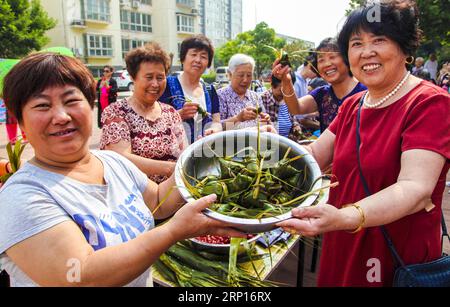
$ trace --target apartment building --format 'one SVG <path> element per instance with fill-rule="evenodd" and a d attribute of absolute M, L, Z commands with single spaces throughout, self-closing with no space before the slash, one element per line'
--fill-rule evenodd
<path fill-rule="evenodd" d="M 215 47 L 220 47 L 228 41 L 234 39 L 238 34 L 242 32 L 243 25 L 242 18 L 243 13 L 242 10 L 242 0 L 200 0 L 199 2 L 200 26 L 201 32 L 211 39 Z"/>
<path fill-rule="evenodd" d="M 198 7 L 198 0 L 41 0 L 42 5 L 49 15 L 58 21 L 57 26 L 48 33 L 51 43 L 46 47 L 64 46 L 72 49 L 78 58 L 83 60 L 96 76 L 100 76 L 103 65 L 111 65 L 119 69 L 125 67 L 124 58 L 127 52 L 150 41 L 156 41 L 172 55 L 175 69 L 180 67 L 179 56 L 179 47 L 184 38 L 196 33 L 201 33 L 199 24 Z"/>

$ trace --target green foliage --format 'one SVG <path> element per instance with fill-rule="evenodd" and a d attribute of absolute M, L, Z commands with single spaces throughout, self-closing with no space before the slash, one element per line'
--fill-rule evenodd
<path fill-rule="evenodd" d="M 8 157 L 12 170 L 12 172 L 1 177 L 0 178 L 0 183 L 5 183 L 14 173 L 18 171 L 21 165 L 21 157 L 24 150 L 27 144 L 23 144 L 21 140 L 19 140 L 21 139 L 17 140 L 14 146 L 10 143 L 6 146 Z"/>
<path fill-rule="evenodd" d="M 213 83 L 214 81 L 215 83 L 216 77 L 216 73 L 212 71 L 211 72 L 211 73 L 203 75 L 202 77 L 205 82 L 209 84 Z"/>
<path fill-rule="evenodd" d="M 264 21 L 256 26 L 254 30 L 245 32 L 238 35 L 236 39 L 229 41 L 223 46 L 217 50 L 218 61 L 224 63 L 228 63 L 228 62 L 232 56 L 238 53 L 243 53 L 252 56 L 256 62 L 256 73 L 259 77 L 264 70 L 270 68 L 276 57 L 275 53 L 268 46 L 278 49 L 283 48 L 286 44 L 285 40 L 277 37 L 274 29 L 270 28 Z"/>
<path fill-rule="evenodd" d="M 434 51 L 438 54 L 438 58 L 442 60 L 445 59 L 450 60 L 450 13 L 448 0 L 419 0 L 417 3 L 420 13 L 420 26 L 424 33 L 424 41 L 422 42 L 422 46 L 419 50 L 419 55 L 425 56 Z"/>
<path fill-rule="evenodd" d="M 56 26 L 56 20 L 49 17 L 42 7 L 39 0 L 0 0 L 0 58 L 20 58 L 30 53 L 30 51 L 39 50 L 49 42 L 49 38 L 44 34 L 49 30 Z"/>
<path fill-rule="evenodd" d="M 354 10 L 360 7 L 366 3 L 366 0 L 350 0 L 349 6 L 351 7 L 346 11 L 347 16 Z"/>
<path fill-rule="evenodd" d="M 418 52 L 418 55 L 426 57 L 430 53 L 434 51 L 438 54 L 438 58 L 442 60 L 450 60 L 450 12 L 448 4 L 449 4 L 448 0 L 416 0 L 417 5 L 420 13 L 420 26 L 424 34 L 424 38 L 422 42 L 422 45 Z M 348 14 L 354 9 L 366 3 L 366 0 L 350 0 L 350 10 L 347 11 Z"/>
<path fill-rule="evenodd" d="M 310 50 L 309 46 L 304 42 L 299 40 L 285 46 L 284 49 L 289 55 L 291 55 L 289 58 L 290 62 L 294 68 L 300 67 L 304 62 L 305 61 L 307 56 L 308 56 L 308 52 L 300 53 L 298 53 L 298 51 Z M 291 56 L 296 53 L 297 52 L 296 56 Z"/>

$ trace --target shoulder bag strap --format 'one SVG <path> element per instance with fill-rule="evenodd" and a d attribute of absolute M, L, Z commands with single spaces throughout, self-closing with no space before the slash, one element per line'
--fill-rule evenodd
<path fill-rule="evenodd" d="M 366 93 L 361 99 L 358 112 L 357 119 L 357 125 L 356 130 L 357 128 L 356 134 L 357 138 L 356 142 L 357 146 L 357 152 L 359 171 L 360 177 L 367 197 L 373 194 L 371 193 L 366 180 L 362 171 L 362 165 L 360 157 L 361 137 L 360 133 L 361 115 L 362 108 L 364 100 Z M 391 238 L 390 237 L 385 226 L 379 226 L 382 232 L 386 242 L 398 266 L 404 267 L 405 265 L 403 261 L 396 250 Z M 442 211 L 442 219 L 441 223 L 442 229 L 442 239 L 441 241 L 442 249 L 443 251 L 444 238 L 447 237 L 450 243 L 450 236 L 446 224 L 443 209 Z"/>
<path fill-rule="evenodd" d="M 441 246 L 443 251 L 444 245 L 444 238 L 447 237 L 450 243 L 450 236 L 448 232 L 447 226 L 446 225 L 444 213 L 442 213 L 442 230 L 443 230 L 442 235 L 442 239 Z"/>
<path fill-rule="evenodd" d="M 362 170 L 362 166 L 360 154 L 361 142 L 360 128 L 361 120 L 361 113 L 364 99 L 367 93 L 366 92 L 361 99 L 357 116 L 356 136 L 357 154 L 358 164 L 359 168 L 359 172 L 362 183 L 367 197 L 371 196 L 372 194 L 370 190 L 365 177 Z M 391 253 L 395 261 L 397 266 L 404 267 L 405 265 L 403 261 L 399 255 L 388 233 L 386 228 L 384 226 L 380 226 L 380 228 Z"/>

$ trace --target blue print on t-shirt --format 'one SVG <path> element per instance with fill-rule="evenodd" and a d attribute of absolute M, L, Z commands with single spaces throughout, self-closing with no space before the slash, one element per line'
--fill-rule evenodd
<path fill-rule="evenodd" d="M 153 223 L 151 217 L 142 212 L 131 204 L 137 200 L 136 195 L 130 195 L 125 201 L 125 205 L 119 205 L 118 208 L 123 212 L 112 212 L 106 216 L 100 216 L 98 223 L 93 216 L 77 214 L 73 217 L 76 223 L 80 226 L 85 237 L 88 242 L 96 251 L 106 247 L 107 246 L 105 237 L 107 233 L 120 236 L 122 242 L 126 242 L 135 238 L 140 234 L 146 231 L 147 228 L 143 225 L 152 226 Z"/>
<path fill-rule="evenodd" d="M 116 227 L 110 226 L 105 220 L 101 220 L 101 222 L 102 226 L 105 231 L 105 232 L 114 234 L 119 235 L 120 235 L 123 242 L 126 242 L 128 239 L 126 235 L 125 234 L 123 227 L 119 225 L 116 225 Z"/>
<path fill-rule="evenodd" d="M 90 245 L 96 250 L 103 249 L 106 245 L 106 241 L 103 232 L 101 232 L 100 228 L 97 224 L 96 220 L 93 216 L 76 214 L 73 218 L 76 224 L 77 224 L 81 227 L 83 234 Z"/>

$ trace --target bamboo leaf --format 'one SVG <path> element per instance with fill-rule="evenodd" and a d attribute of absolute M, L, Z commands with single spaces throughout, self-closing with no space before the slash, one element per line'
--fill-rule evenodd
<path fill-rule="evenodd" d="M 227 279 L 229 284 L 233 285 L 236 284 L 237 280 L 237 270 L 236 265 L 237 267 L 237 260 L 238 252 L 241 242 L 245 239 L 239 238 L 231 238 L 230 248 L 229 255 L 229 260 L 228 277 Z"/>

